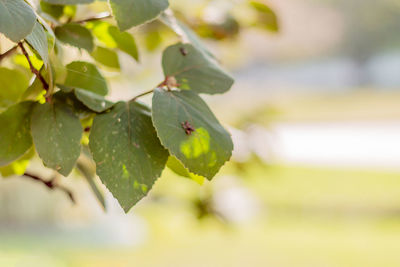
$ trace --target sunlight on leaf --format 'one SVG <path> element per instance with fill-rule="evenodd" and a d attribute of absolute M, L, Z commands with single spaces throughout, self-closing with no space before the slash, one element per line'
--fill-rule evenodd
<path fill-rule="evenodd" d="M 188 158 L 192 159 L 200 157 L 200 156 L 208 153 L 209 151 L 210 142 L 210 138 L 209 134 L 206 129 L 202 128 L 198 128 L 200 129 L 197 129 L 192 133 L 188 139 L 183 141 L 180 146 L 182 153 Z"/>

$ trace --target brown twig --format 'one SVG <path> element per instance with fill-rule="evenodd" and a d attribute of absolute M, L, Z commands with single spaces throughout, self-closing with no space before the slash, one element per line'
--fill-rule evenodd
<path fill-rule="evenodd" d="M 141 94 L 138 95 L 134 97 L 131 101 L 134 101 L 141 97 L 145 96 L 154 92 L 154 89 L 153 89 L 151 90 L 150 90 Z"/>
<path fill-rule="evenodd" d="M 175 87 L 180 86 L 177 82 L 174 76 L 166 76 L 165 80 L 157 85 L 156 88 L 152 89 L 143 93 L 140 94 L 131 99 L 131 101 L 134 101 L 141 97 L 148 95 L 154 92 L 155 89 L 158 88 L 163 87 L 167 87 L 168 91 L 170 91 L 172 87 Z"/>
<path fill-rule="evenodd" d="M 30 178 L 41 183 L 50 189 L 53 190 L 57 189 L 62 191 L 66 194 L 67 194 L 72 203 L 76 203 L 73 193 L 68 189 L 56 183 L 54 179 L 47 181 L 35 175 L 28 173 L 24 173 L 23 176 L 29 178 Z"/>
<path fill-rule="evenodd" d="M 12 55 L 17 49 L 18 47 L 18 45 L 16 45 L 10 49 L 2 54 L 0 54 L 0 62 L 5 58 L 8 56 Z"/>
<path fill-rule="evenodd" d="M 97 16 L 84 19 L 78 21 L 74 21 L 74 23 L 79 23 L 79 24 L 88 22 L 101 20 L 110 18 L 113 16 L 108 12 L 104 12 L 97 15 Z"/>
<path fill-rule="evenodd" d="M 22 42 L 19 42 L 18 45 L 20 48 L 22 52 L 26 58 L 29 64 L 31 72 L 34 74 L 35 74 L 42 84 L 44 89 L 46 90 L 46 93 L 49 89 L 49 85 L 44 78 L 40 73 L 33 65 L 26 50 L 25 49 Z"/>

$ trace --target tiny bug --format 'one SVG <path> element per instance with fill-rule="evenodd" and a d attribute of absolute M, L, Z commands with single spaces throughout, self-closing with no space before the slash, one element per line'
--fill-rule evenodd
<path fill-rule="evenodd" d="M 182 127 L 185 131 L 186 135 L 191 135 L 193 131 L 194 132 L 195 131 L 194 127 L 187 121 L 181 123 Z"/>
<path fill-rule="evenodd" d="M 181 46 L 180 51 L 183 56 L 185 56 L 189 53 L 188 52 L 183 46 L 182 48 Z"/>

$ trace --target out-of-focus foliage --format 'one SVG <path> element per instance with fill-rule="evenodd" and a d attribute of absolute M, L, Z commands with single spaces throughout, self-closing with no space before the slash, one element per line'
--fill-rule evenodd
<path fill-rule="evenodd" d="M 372 0 L 330 0 L 332 6 L 338 9 L 342 15 L 346 26 L 346 30 L 342 45 L 339 49 L 344 50 L 347 55 L 353 58 L 358 62 L 362 63 L 366 61 L 377 52 L 396 46 L 400 46 L 400 37 L 396 33 L 400 27 L 400 2 L 396 0 L 382 0 L 378 1 Z"/>

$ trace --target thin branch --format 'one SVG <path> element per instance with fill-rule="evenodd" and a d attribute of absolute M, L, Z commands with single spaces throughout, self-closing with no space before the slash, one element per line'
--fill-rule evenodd
<path fill-rule="evenodd" d="M 154 92 L 155 89 L 151 89 L 153 90 L 150 90 L 141 94 L 138 95 L 134 97 L 131 101 L 134 101 L 141 97 L 148 95 Z"/>
<path fill-rule="evenodd" d="M 108 12 L 104 12 L 102 13 L 101 13 L 94 17 L 92 17 L 77 21 L 74 21 L 74 23 L 79 23 L 79 24 L 88 22 L 101 20 L 105 19 L 112 18 L 112 15 Z"/>
<path fill-rule="evenodd" d="M 56 183 L 54 179 L 47 181 L 35 175 L 28 173 L 24 173 L 23 176 L 29 178 L 30 178 L 41 183 L 51 190 L 53 190 L 57 189 L 63 191 L 68 196 L 72 203 L 76 204 L 76 201 L 73 194 L 70 190 L 63 186 Z"/>
<path fill-rule="evenodd" d="M 169 91 L 170 89 L 171 91 L 171 87 L 179 86 L 180 85 L 176 83 L 176 81 L 175 77 L 171 76 L 166 76 L 165 80 L 157 85 L 155 88 L 140 94 L 131 99 L 132 102 L 137 100 L 137 99 L 150 94 L 153 93 L 156 88 L 165 87 L 167 87 Z"/>
<path fill-rule="evenodd" d="M 19 42 L 18 45 L 22 51 L 22 52 L 26 58 L 29 64 L 31 72 L 34 74 L 35 74 L 42 84 L 44 89 L 46 90 L 46 93 L 49 89 L 49 85 L 44 78 L 40 73 L 33 65 L 26 50 L 25 49 L 22 42 Z"/>
<path fill-rule="evenodd" d="M 0 54 L 0 62 L 5 58 L 8 56 L 12 55 L 17 49 L 18 47 L 18 45 L 16 45 L 4 53 L 2 54 Z"/>

